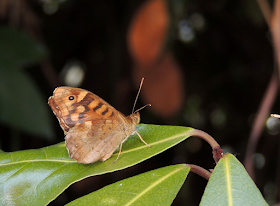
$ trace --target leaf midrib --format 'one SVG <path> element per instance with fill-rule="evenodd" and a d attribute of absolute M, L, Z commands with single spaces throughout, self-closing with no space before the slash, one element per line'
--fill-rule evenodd
<path fill-rule="evenodd" d="M 74 160 L 67 160 L 49 159 L 38 159 L 34 160 L 22 160 L 15 162 L 4 163 L 0 164 L 0 167 L 3 166 L 18 164 L 22 163 L 39 162 L 53 162 L 70 163 L 78 163 Z M 172 136 L 169 137 L 152 143 L 149 143 L 151 146 L 161 144 L 177 138 L 183 136 L 187 136 L 190 132 L 191 134 L 191 129 L 190 131 L 184 132 L 183 133 Z M 122 154 L 128 153 L 142 149 L 148 146 L 144 145 L 131 149 L 127 149 L 129 150 L 122 151 Z M 119 154 L 115 153 L 111 156 L 115 156 Z M 177 142 L 173 144 L 177 144 L 180 142 Z M 172 145 L 169 147 L 168 148 L 172 147 Z M 183 138 L 182 142 L 184 140 Z M 47 157 L 47 154 L 46 155 Z"/>
<path fill-rule="evenodd" d="M 137 199 L 141 198 L 144 194 L 148 192 L 161 183 L 166 179 L 173 175 L 174 174 L 185 168 L 186 167 L 181 167 L 166 175 L 156 181 L 144 190 L 133 198 L 133 199 L 124 205 L 128 206 L 134 203 Z"/>

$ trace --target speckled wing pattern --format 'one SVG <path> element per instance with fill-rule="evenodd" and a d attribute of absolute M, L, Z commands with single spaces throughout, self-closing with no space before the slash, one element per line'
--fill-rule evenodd
<path fill-rule="evenodd" d="M 96 95 L 86 90 L 77 88 L 67 87 L 59 87 L 54 90 L 53 95 L 49 99 L 48 103 L 59 121 L 61 127 L 65 134 L 66 146 L 68 150 L 70 157 L 75 159 L 80 163 L 84 163 L 86 164 L 95 162 L 99 160 L 104 161 L 111 157 L 111 156 L 118 146 L 124 142 L 130 135 L 135 133 L 135 127 L 140 121 L 140 116 L 138 112 L 126 117 L 105 101 Z"/>

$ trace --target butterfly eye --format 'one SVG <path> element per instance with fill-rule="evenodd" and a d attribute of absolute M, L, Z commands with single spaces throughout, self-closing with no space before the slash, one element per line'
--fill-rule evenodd
<path fill-rule="evenodd" d="M 69 96 L 69 100 L 72 100 L 70 101 L 74 100 L 74 96 Z"/>

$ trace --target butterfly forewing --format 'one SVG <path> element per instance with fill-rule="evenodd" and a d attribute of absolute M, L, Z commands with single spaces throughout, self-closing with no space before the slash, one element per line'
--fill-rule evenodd
<path fill-rule="evenodd" d="M 54 95 L 50 98 L 49 102 L 54 101 L 50 105 L 54 112 L 57 117 L 61 118 L 66 125 L 66 127 L 71 128 L 77 124 L 82 123 L 87 121 L 91 121 L 99 119 L 114 119 L 121 122 L 125 122 L 125 116 L 119 112 L 113 107 L 105 101 L 96 95 L 88 91 L 82 89 L 69 87 L 59 87 L 54 91 Z"/>

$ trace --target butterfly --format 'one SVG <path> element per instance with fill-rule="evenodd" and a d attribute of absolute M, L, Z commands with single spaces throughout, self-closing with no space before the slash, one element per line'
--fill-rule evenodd
<path fill-rule="evenodd" d="M 144 144 L 150 147 L 142 138 L 140 134 L 135 129 L 136 125 L 140 122 L 140 117 L 139 110 L 150 105 L 146 105 L 138 110 L 127 116 L 118 111 L 108 103 L 98 96 L 89 91 L 83 89 L 63 86 L 55 89 L 52 96 L 48 99 L 48 103 L 58 120 L 65 135 L 66 147 L 71 158 L 76 159 L 78 163 L 84 163 L 86 164 L 93 163 L 99 160 L 104 161 L 111 157 L 115 150 L 119 147 L 119 153 L 116 161 L 119 157 L 121 153 L 122 145 L 130 136 L 136 133 Z M 136 98 L 136 100 L 138 96 L 143 82 L 143 78 Z"/>

